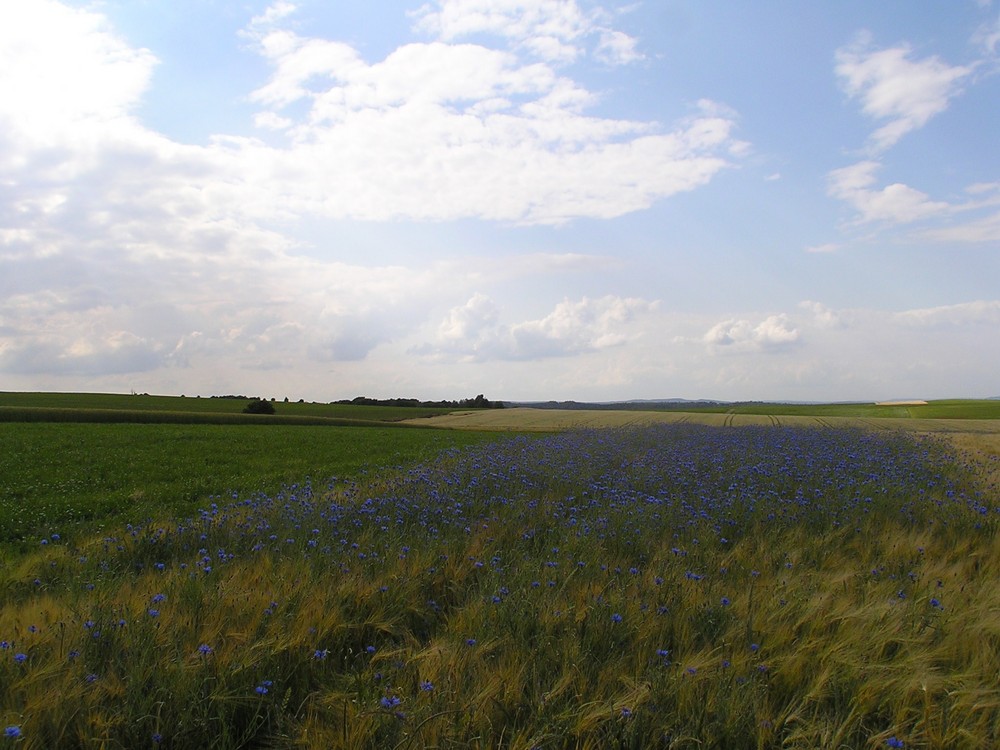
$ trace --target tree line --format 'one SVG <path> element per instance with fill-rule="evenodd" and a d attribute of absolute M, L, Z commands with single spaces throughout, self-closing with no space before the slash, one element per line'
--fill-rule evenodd
<path fill-rule="evenodd" d="M 503 401 L 491 401 L 480 394 L 473 398 L 467 398 L 455 401 L 446 400 L 436 401 L 425 401 L 409 398 L 376 399 L 363 396 L 331 402 L 338 404 L 371 405 L 405 407 L 446 408 L 504 408 Z"/>

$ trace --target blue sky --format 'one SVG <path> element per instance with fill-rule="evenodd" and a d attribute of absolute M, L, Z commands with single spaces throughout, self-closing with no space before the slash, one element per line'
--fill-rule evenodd
<path fill-rule="evenodd" d="M 868 400 L 1000 396 L 1000 6 L 988 0 L 850 2 L 642 0 L 455 0 L 368 2 L 173 0 L 35 1 L 0 6 L 0 390 L 71 390 L 200 394 L 243 393 L 314 400 L 373 397 L 617 400 L 636 398 Z"/>

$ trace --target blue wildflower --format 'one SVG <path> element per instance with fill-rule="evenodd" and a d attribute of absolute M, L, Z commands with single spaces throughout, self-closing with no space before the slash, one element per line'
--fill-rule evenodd
<path fill-rule="evenodd" d="M 14 739 L 18 738 L 22 736 L 22 732 L 19 726 L 15 725 L 11 725 L 6 727 L 4 731 L 4 736 L 8 738 Z"/>

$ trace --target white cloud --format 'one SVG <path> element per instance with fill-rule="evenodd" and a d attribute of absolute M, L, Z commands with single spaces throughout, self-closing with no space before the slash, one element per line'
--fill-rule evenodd
<path fill-rule="evenodd" d="M 838 243 L 825 243 L 817 245 L 809 246 L 805 248 L 805 252 L 809 253 L 818 254 L 834 253 L 838 251 L 840 247 Z"/>
<path fill-rule="evenodd" d="M 584 298 L 578 301 L 564 300 L 543 318 L 510 325 L 500 324 L 500 310 L 492 299 L 477 293 L 466 304 L 453 308 L 439 326 L 435 340 L 416 349 L 417 353 L 439 357 L 460 357 L 468 361 L 507 360 L 530 360 L 577 355 L 623 345 L 637 335 L 630 327 L 635 318 L 655 311 L 658 305 L 644 300 L 611 296 L 594 299 Z"/>
<path fill-rule="evenodd" d="M 553 63 L 571 63 L 587 53 L 585 44 L 589 38 L 597 36 L 595 55 L 605 63 L 624 64 L 641 58 L 635 51 L 635 40 L 622 32 L 606 28 L 601 24 L 608 14 L 599 8 L 586 12 L 573 0 L 438 0 L 424 5 L 417 13 L 417 29 L 444 41 L 451 41 L 486 34 L 507 40 L 514 48 L 526 51 L 538 58 Z"/>
<path fill-rule="evenodd" d="M 973 42 L 980 46 L 987 56 L 992 57 L 996 55 L 1000 46 L 1000 16 L 994 20 L 988 23 L 982 24 L 976 31 L 973 36 Z"/>
<path fill-rule="evenodd" d="M 974 66 L 951 66 L 935 57 L 912 61 L 912 49 L 906 44 L 880 50 L 872 48 L 870 34 L 861 34 L 853 44 L 837 51 L 835 69 L 847 94 L 861 100 L 863 111 L 873 118 L 889 121 L 870 136 L 870 145 L 875 152 L 881 152 L 893 145 L 905 134 L 924 125 L 931 118 L 947 109 L 950 100 L 960 93 L 963 80 L 973 72 Z"/>
<path fill-rule="evenodd" d="M 544 62 L 525 62 L 513 52 L 465 43 L 430 42 L 403 45 L 379 62 L 369 64 L 348 44 L 300 37 L 277 28 L 257 36 L 260 51 L 275 68 L 270 80 L 252 94 L 252 99 L 269 108 L 257 118 L 262 127 L 284 129 L 292 137 L 288 149 L 241 141 L 238 163 L 257 171 L 253 185 L 272 185 L 272 192 L 252 206 L 258 212 L 286 211 L 375 220 L 405 217 L 426 220 L 445 220 L 469 216 L 525 224 L 559 224 L 581 216 L 608 218 L 649 207 L 656 200 L 702 186 L 746 149 L 732 138 L 736 115 L 712 102 L 699 102 L 699 112 L 667 132 L 654 123 L 587 116 L 584 111 L 596 101 L 594 95 Z M 463 20 L 472 12 L 479 30 L 519 8 L 486 4 L 478 15 L 463 5 Z M 308 113 L 292 124 L 285 108 L 296 102 L 306 102 Z M 248 206 L 247 198 L 234 195 L 233 201 Z M 447 40 L 460 34 L 440 31 Z M 442 21 L 448 29 L 458 20 Z"/>
<path fill-rule="evenodd" d="M 75 10 L 49 0 L 34 0 L 30 3 L 3 3 L 0 7 L 0 113 L 4 132 L 16 132 L 20 146 L 50 145 L 52 138 L 70 136 L 83 126 L 108 127 L 128 117 L 148 85 L 156 59 L 148 50 L 132 48 L 112 31 L 103 16 L 86 10 Z"/>
<path fill-rule="evenodd" d="M 757 324 L 745 319 L 730 319 L 717 323 L 701 339 L 713 349 L 743 352 L 777 351 L 785 349 L 799 342 L 800 332 L 792 326 L 787 316 L 783 313 L 769 316 Z"/>
<path fill-rule="evenodd" d="M 978 327 L 987 329 L 993 332 L 1000 329 L 1000 301 L 992 300 L 982 300 L 973 302 L 909 310 L 895 314 L 895 320 L 905 325 L 924 328 L 931 327 L 940 327 L 961 328 L 968 331 Z"/>
<path fill-rule="evenodd" d="M 887 222 L 895 224 L 902 224 L 948 214 L 955 209 L 949 203 L 932 201 L 926 194 L 900 183 L 894 183 L 880 189 L 871 189 L 876 182 L 875 174 L 882 166 L 876 161 L 864 161 L 853 165 L 832 171 L 829 176 L 829 186 L 828 191 L 831 196 L 848 203 L 860 213 L 859 220 L 863 222 Z"/>
<path fill-rule="evenodd" d="M 627 64 L 645 58 L 636 48 L 637 44 L 637 39 L 619 31 L 605 30 L 600 34 L 600 42 L 595 52 L 595 56 L 603 62 L 613 65 Z"/>
<path fill-rule="evenodd" d="M 811 322 L 816 326 L 820 328 L 838 328 L 844 324 L 839 313 L 823 304 L 819 302 L 811 301 L 804 301 L 799 304 L 799 309 L 811 314 Z"/>

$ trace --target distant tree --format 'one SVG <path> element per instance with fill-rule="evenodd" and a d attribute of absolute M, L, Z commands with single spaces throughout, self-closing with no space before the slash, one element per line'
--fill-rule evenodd
<path fill-rule="evenodd" d="M 252 414 L 275 414 L 275 409 L 272 403 L 262 398 L 257 398 L 250 401 L 250 403 L 243 409 L 243 413 Z"/>

